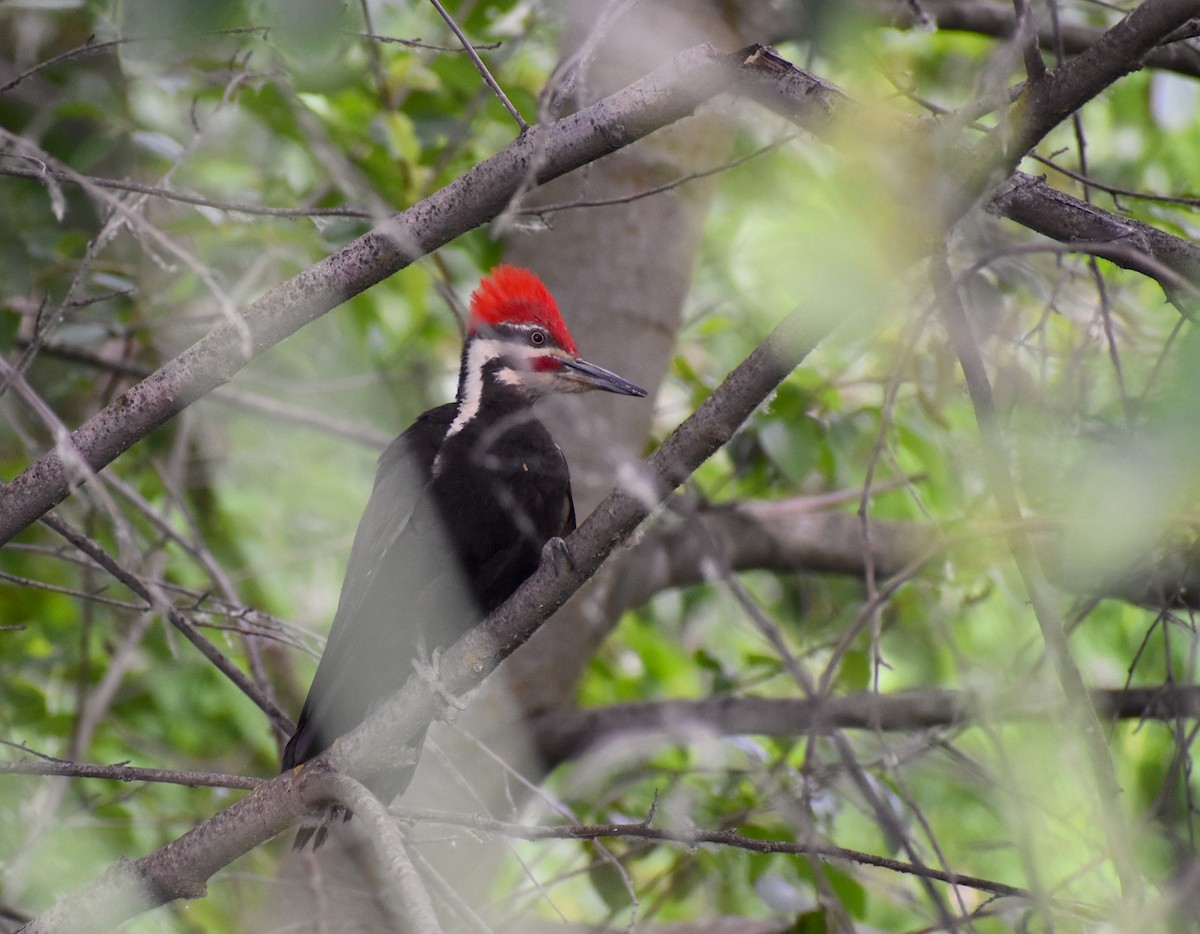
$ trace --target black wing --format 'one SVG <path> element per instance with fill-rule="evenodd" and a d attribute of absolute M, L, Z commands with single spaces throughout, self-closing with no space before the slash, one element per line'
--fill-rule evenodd
<path fill-rule="evenodd" d="M 399 689 L 413 672 L 412 660 L 453 642 L 485 613 L 497 607 L 537 567 L 545 540 L 573 532 L 575 519 L 566 461 L 544 427 L 526 411 L 514 417 L 478 418 L 448 440 L 445 434 L 456 413 L 453 403 L 425 414 L 384 453 L 371 497 L 356 535 L 335 619 L 295 734 L 285 750 L 282 767 L 286 770 L 324 751 L 337 737 L 357 726 L 377 702 Z M 441 457 L 440 475 L 433 477 L 433 463 Z M 397 776 L 394 787 L 403 788 L 408 779 Z"/>
<path fill-rule="evenodd" d="M 321 753 L 338 737 L 361 723 L 376 702 L 399 689 L 412 672 L 410 660 L 419 655 L 425 626 L 449 614 L 470 614 L 453 562 L 444 560 L 449 552 L 430 490 L 432 464 L 456 409 L 452 403 L 427 412 L 389 446 L 381 458 L 373 491 L 356 533 L 337 610 L 326 646 L 295 731 L 284 752 L 282 763 L 284 771 Z"/>

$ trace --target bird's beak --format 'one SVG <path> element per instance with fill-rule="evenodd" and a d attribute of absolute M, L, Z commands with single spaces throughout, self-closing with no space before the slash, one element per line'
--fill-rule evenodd
<path fill-rule="evenodd" d="M 563 375 L 573 381 L 581 384 L 580 389 L 598 389 L 629 396 L 642 397 L 647 395 L 645 390 L 610 371 L 580 359 L 567 357 L 561 360 L 564 368 Z"/>

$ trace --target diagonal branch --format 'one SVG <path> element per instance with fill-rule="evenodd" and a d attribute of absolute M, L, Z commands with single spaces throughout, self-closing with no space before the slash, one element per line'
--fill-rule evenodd
<path fill-rule="evenodd" d="M 510 145 L 421 202 L 393 216 L 333 254 L 262 296 L 235 320 L 224 323 L 89 419 L 63 443 L 74 457 L 52 449 L 0 491 L 0 545 L 66 498 L 72 488 L 87 480 L 87 471 L 67 465 L 77 462 L 95 472 L 199 398 L 229 380 L 250 361 L 314 319 L 465 232 L 497 217 L 532 177 L 539 185 L 621 148 L 693 112 L 701 103 L 730 88 L 737 74 L 762 68 L 758 61 L 744 61 L 743 54 L 725 55 L 705 45 L 685 51 L 646 77 L 587 108 L 548 125 L 532 127 Z M 822 107 L 830 95 L 816 92 L 808 106 Z"/>
<path fill-rule="evenodd" d="M 993 164 L 1002 169 L 1005 177 L 1015 169 L 1018 163 L 1036 144 L 1074 112 L 1125 75 L 1140 68 L 1144 57 L 1175 30 L 1197 15 L 1200 7 L 1195 0 L 1145 0 L 1077 57 L 1046 73 L 1043 79 L 1027 84 L 1022 98 L 976 148 L 976 155 L 986 156 L 981 166 L 986 172 Z"/>
<path fill-rule="evenodd" d="M 439 190 L 258 299 L 237 319 L 220 326 L 85 422 L 68 440 L 46 454 L 0 490 L 0 545 L 31 524 L 97 471 L 202 396 L 231 379 L 247 363 L 306 324 L 455 237 L 498 216 L 533 175 L 539 185 L 616 150 L 684 116 L 718 93 L 731 92 L 753 99 L 813 132 L 821 133 L 848 101 L 833 85 L 795 67 L 764 47 L 753 47 L 727 56 L 703 45 L 684 52 L 639 81 L 588 108 L 550 124 L 532 127 L 506 148 Z M 1170 273 L 1195 283 L 1198 251 L 1195 244 L 1163 234 L 1153 241 L 1155 253 L 1141 265 L 1122 252 L 1112 261 L 1153 275 L 1171 291 Z M 1097 59 L 1092 50 L 1048 75 L 1038 113 L 1072 111 L 1106 86 L 1103 81 L 1084 83 L 1071 80 L 1081 62 Z M 1151 41 L 1141 7 L 1096 45 L 1131 58 L 1101 62 L 1103 78 L 1110 83 L 1137 66 L 1137 57 Z M 959 211 L 994 179 L 998 156 L 989 150 L 984 159 L 961 158 L 952 172 Z M 1051 192 L 1020 185 L 995 202 L 994 209 L 1023 223 L 1034 215 L 1028 205 L 1051 201 Z M 1167 8 L 1166 24 L 1180 20 L 1182 0 L 1150 0 L 1144 7 Z M 1124 218 L 1088 207 L 1110 229 L 1134 226 Z M 1046 129 L 1043 121 L 1016 136 L 1035 141 Z M 1075 240 L 1087 238 L 1045 231 L 1048 235 Z M 981 145 L 1006 136 L 994 131 Z M 1161 14 L 1149 24 L 1164 29 Z M 919 137 L 916 123 L 905 126 Z"/>
<path fill-rule="evenodd" d="M 509 99 L 461 28 L 441 3 L 437 0 L 429 0 L 460 41 L 464 50 L 469 56 L 485 82 L 505 107 L 513 118 L 521 132 L 527 131 L 529 125 Z"/>
<path fill-rule="evenodd" d="M 220 671 L 262 710 L 283 737 L 294 731 L 294 723 L 275 701 L 201 633 L 197 627 L 158 592 L 156 587 L 124 569 L 100 547 L 57 517 L 49 516 L 44 519 L 45 523 L 150 606 L 157 609 Z"/>
<path fill-rule="evenodd" d="M 941 317 L 963 372 L 979 432 L 987 483 L 1001 518 L 1008 528 L 1009 548 L 1023 582 L 1049 658 L 1078 730 L 1099 799 L 1092 809 L 1102 826 L 1123 893 L 1138 905 L 1144 899 L 1144 885 L 1133 854 L 1130 833 L 1120 809 L 1121 791 L 1098 714 L 1070 649 L 1065 623 L 1025 527 L 1016 487 L 1008 467 L 1007 448 L 991 385 L 957 288 L 952 278 L 944 251 L 931 263 L 931 275 Z"/>
<path fill-rule="evenodd" d="M 563 571 L 546 561 L 506 602 L 456 644 L 441 660 L 440 675 L 444 686 L 457 695 L 465 692 L 523 643 L 597 571 L 603 562 L 668 494 L 732 437 L 733 433 L 825 335 L 813 329 L 807 310 L 798 310 L 789 315 L 726 379 L 701 407 L 680 425 L 623 485 L 608 496 L 568 540 L 572 567 Z M 412 677 L 404 689 L 381 706 L 380 710 L 323 757 L 339 770 L 352 770 L 352 764 L 363 768 L 362 778 L 389 767 L 397 751 L 397 741 L 407 741 L 437 715 L 438 694 Z M 411 720 L 412 729 L 395 727 Z"/>
<path fill-rule="evenodd" d="M 910 690 L 885 694 L 868 691 L 810 698 L 777 698 L 724 694 L 693 700 L 659 700 L 550 711 L 532 720 L 539 750 L 552 766 L 614 741 L 627 743 L 632 735 L 661 735 L 667 743 L 687 742 L 699 735 L 756 735 L 786 737 L 851 729 L 886 732 L 963 729 L 980 722 L 1002 723 L 1043 720 L 1053 715 L 1058 700 L 1044 692 L 1026 690 L 1011 696 L 979 696 L 960 690 Z M 1094 689 L 1089 693 L 1096 708 L 1104 718 L 1142 720 L 1200 719 L 1200 686 L 1165 684 L 1156 686 L 1119 689 Z"/>
<path fill-rule="evenodd" d="M 879 18 L 897 28 L 917 28 L 932 25 L 941 30 L 973 33 L 1000 38 L 1010 38 L 1016 26 L 1016 17 L 1012 5 L 992 0 L 924 0 L 919 4 L 896 3 L 892 0 L 885 0 L 870 7 Z M 1061 47 L 1066 54 L 1077 55 L 1095 44 L 1102 34 L 1102 29 L 1078 23 L 1061 23 L 1056 30 L 1051 24 L 1040 25 L 1036 32 L 1037 41 L 1043 49 L 1054 51 Z M 1172 34 L 1142 57 L 1146 65 L 1200 78 L 1200 54 Z M 918 10 L 928 17 L 923 23 L 917 14 Z"/>
<path fill-rule="evenodd" d="M 250 308 L 236 326 L 224 324 L 74 432 L 71 443 L 87 463 L 96 470 L 200 396 L 232 377 L 246 362 L 324 312 L 466 230 L 498 215 L 533 172 L 539 183 L 606 154 L 690 112 L 707 97 L 731 87 L 730 76 L 759 78 L 756 99 L 768 98 L 804 125 L 826 121 L 839 97 L 836 89 L 759 50 L 727 57 L 703 47 L 686 52 L 646 78 L 594 106 L 548 126 L 532 128 L 510 146 L 442 190 L 267 294 Z M 207 878 L 239 856 L 289 827 L 330 793 L 322 777 L 334 770 L 365 779 L 401 758 L 406 742 L 438 715 L 439 693 L 419 678 L 414 678 L 360 727 L 303 768 L 281 775 L 162 849 L 135 862 L 121 861 L 88 887 L 72 895 L 28 926 L 27 931 L 108 930 L 146 908 L 177 898 L 202 896 Z M 605 558 L 667 494 L 728 439 L 744 419 L 804 357 L 818 338 L 798 311 L 789 317 L 647 461 L 642 471 L 613 493 L 568 541 L 574 565 L 563 573 L 546 564 L 503 605 L 443 655 L 439 672 L 447 689 L 460 694 L 477 685 L 595 572 Z M 0 492 L 0 539 L 6 540 L 65 497 L 74 481 L 53 452 Z M 1137 43 L 1110 42 L 1107 54 L 1130 56 L 1103 71 L 1112 81 L 1133 67 L 1146 36 L 1146 15 L 1135 22 Z M 1082 104 L 1080 86 L 1046 81 L 1062 91 L 1059 108 L 1072 99 Z M 1151 0 L 1138 9 L 1177 14 L 1179 0 Z M 966 185 L 978 177 L 967 170 L 952 179 Z M 737 91 L 751 94 L 739 81 Z"/>
<path fill-rule="evenodd" d="M 108 931 L 137 914 L 177 898 L 203 897 L 208 878 L 237 858 L 292 826 L 297 820 L 329 799 L 328 776 L 337 771 L 362 780 L 390 768 L 405 755 L 406 745 L 439 714 L 445 693 L 416 675 L 365 722 L 316 759 L 257 787 L 246 797 L 163 848 L 136 861 L 121 860 L 91 884 L 69 896 L 23 929 L 26 933 Z M 561 573 L 548 561 L 504 604 L 442 655 L 438 671 L 445 689 L 461 695 L 476 686 L 594 574 L 605 559 L 668 494 L 729 439 L 745 419 L 804 358 L 823 334 L 813 331 L 805 312 L 793 312 L 733 371 L 703 405 L 678 428 L 645 463 L 640 474 L 607 498 L 567 541 L 573 565 Z"/>
<path fill-rule="evenodd" d="M 1100 248 L 1109 247 L 1103 258 L 1122 268 L 1143 274 L 1155 280 L 1170 300 L 1182 307 L 1196 308 L 1200 291 L 1200 243 L 1173 235 L 1143 222 L 1101 208 L 1052 187 L 1045 179 L 1016 171 L 995 193 L 984 207 L 989 213 L 1007 218 L 1059 242 L 1088 243 Z"/>

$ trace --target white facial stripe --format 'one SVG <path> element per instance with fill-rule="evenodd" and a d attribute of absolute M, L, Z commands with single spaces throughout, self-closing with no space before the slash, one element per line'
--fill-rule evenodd
<path fill-rule="evenodd" d="M 508 348 L 505 343 L 497 340 L 476 338 L 471 342 L 468 352 L 465 376 L 465 384 L 462 391 L 456 416 L 446 434 L 447 439 L 459 432 L 477 413 L 481 402 L 483 386 L 483 368 L 487 361 L 500 355 Z"/>
<path fill-rule="evenodd" d="M 497 372 L 497 378 L 505 384 L 529 389 L 537 395 L 546 375 L 533 368 L 533 360 L 548 356 L 547 349 L 487 338 L 474 338 L 471 343 L 468 352 L 465 381 L 456 416 L 446 435 L 447 439 L 462 430 L 478 414 L 483 392 L 483 370 L 489 361 L 502 356 L 514 361 L 522 358 L 529 363 L 528 367 L 521 369 L 506 366 Z"/>

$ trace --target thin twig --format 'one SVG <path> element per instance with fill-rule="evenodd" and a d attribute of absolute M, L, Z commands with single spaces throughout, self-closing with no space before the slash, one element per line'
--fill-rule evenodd
<path fill-rule="evenodd" d="M 1129 829 L 1120 810 L 1121 792 L 1099 717 L 1079 669 L 1072 656 L 1057 602 L 1046 580 L 1037 555 L 1022 525 L 1022 512 L 1014 481 L 1008 469 L 1008 456 L 991 385 L 943 248 L 932 260 L 931 273 L 938 306 L 963 373 L 979 432 L 987 482 L 1003 521 L 1009 526 L 1009 545 L 1041 632 L 1046 650 L 1078 726 L 1078 731 L 1100 799 L 1093 809 L 1105 833 L 1112 862 L 1126 896 L 1135 904 L 1143 902 L 1145 886 L 1131 847 Z"/>
<path fill-rule="evenodd" d="M 168 200 L 217 210 L 262 216 L 287 218 L 302 217 L 343 217 L 369 220 L 372 216 L 367 210 L 348 208 L 287 208 L 256 205 L 247 202 L 225 201 L 177 190 L 125 180 L 111 179 L 52 170 L 48 168 L 43 171 L 6 166 L 0 166 L 0 175 L 43 181 L 48 178 L 85 187 L 92 186 L 99 188 L 139 193 Z"/>
<path fill-rule="evenodd" d="M 283 710 L 207 639 L 191 621 L 144 581 L 125 569 L 94 542 L 54 515 L 46 515 L 41 519 L 45 524 L 95 561 L 115 578 L 137 595 L 160 609 L 171 623 L 177 629 L 266 714 L 280 735 L 290 735 L 295 725 Z"/>
<path fill-rule="evenodd" d="M 393 106 L 380 51 L 375 41 L 367 38 L 366 45 L 370 68 L 376 87 L 376 91 L 381 105 L 384 110 L 391 110 Z M 366 35 L 372 35 L 374 31 L 369 4 L 366 0 L 360 0 L 360 8 L 366 30 Z"/>
<path fill-rule="evenodd" d="M 1117 197 L 1126 197 L 1160 203 L 1189 207 L 1200 207 L 1200 197 L 1167 195 L 1121 187 L 1105 182 L 1062 165 L 1051 158 L 1034 153 L 1029 153 L 1030 158 L 1068 177 L 1086 187 L 1094 188 Z"/>
<path fill-rule="evenodd" d="M 517 123 L 519 128 L 522 133 L 528 129 L 529 125 L 509 99 L 486 66 L 470 41 L 439 0 L 429 0 L 456 35 L 482 77 Z"/>
<path fill-rule="evenodd" d="M 1006 897 L 1029 898 L 1028 890 L 987 879 L 919 866 L 912 863 L 843 847 L 750 837 L 728 830 L 678 830 L 650 826 L 645 822 L 566 826 L 535 826 L 505 822 L 475 815 L 465 815 L 422 809 L 396 808 L 392 813 L 404 820 L 441 823 L 530 840 L 562 839 L 591 841 L 606 838 L 638 839 L 680 844 L 690 847 L 705 845 L 727 846 L 751 852 L 814 856 L 818 858 L 877 867 L 930 880 L 966 887 Z M 1064 907 L 1092 916 L 1091 909 L 1076 903 L 1059 903 Z"/>
<path fill-rule="evenodd" d="M 360 38 L 371 40 L 386 44 L 397 44 L 410 48 L 440 52 L 455 53 L 467 53 L 468 49 L 461 46 L 447 46 L 425 42 L 418 38 L 410 39 L 377 34 L 372 32 L 359 32 L 354 34 Z M 502 42 L 476 43 L 469 47 L 477 50 L 490 51 L 501 47 Z"/>
<path fill-rule="evenodd" d="M 519 215 L 539 215 L 579 208 L 609 206 L 629 203 L 680 187 L 687 182 L 712 176 L 730 170 L 796 139 L 793 134 L 760 147 L 749 153 L 708 169 L 696 171 L 664 183 L 641 190 L 628 195 L 602 199 L 580 200 L 555 204 L 518 208 L 513 212 Z"/>
<path fill-rule="evenodd" d="M 0 93 L 4 93 L 42 70 L 69 59 L 102 51 L 118 46 L 132 40 L 124 38 L 94 43 L 89 40 L 85 45 L 72 48 L 34 65 L 15 76 L 0 86 Z"/>
<path fill-rule="evenodd" d="M 83 601 L 87 601 L 129 611 L 140 612 L 146 610 L 146 606 L 103 596 L 99 593 L 55 584 L 44 581 L 24 577 L 0 571 L 0 580 L 7 584 L 59 594 Z"/>
<path fill-rule="evenodd" d="M 63 760 L 40 756 L 35 760 L 12 761 L 0 761 L 0 774 L 51 776 L 104 779 L 125 782 L 167 783 L 189 787 L 207 787 L 252 790 L 264 782 L 261 778 L 218 773 L 136 767 L 123 764 L 106 765 Z"/>

